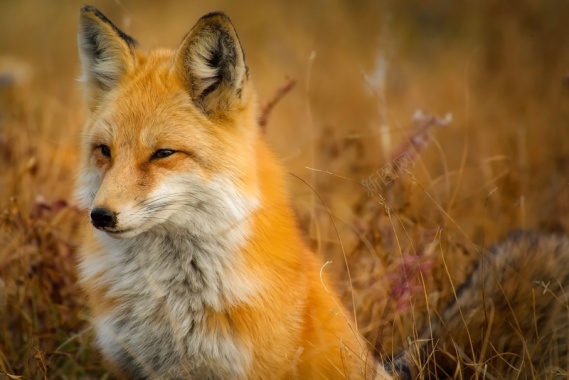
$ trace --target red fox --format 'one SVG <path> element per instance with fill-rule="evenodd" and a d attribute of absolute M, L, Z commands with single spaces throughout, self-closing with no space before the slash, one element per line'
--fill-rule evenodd
<path fill-rule="evenodd" d="M 284 172 L 267 146 L 257 124 L 257 104 L 241 45 L 232 23 L 222 12 L 203 15 L 175 50 L 141 51 L 134 40 L 92 6 L 81 8 L 78 40 L 85 98 L 91 113 L 84 127 L 81 170 L 77 188 L 83 206 L 89 210 L 91 223 L 97 229 L 87 232 L 81 253 L 80 276 L 89 297 L 97 343 L 112 372 L 121 378 L 270 379 L 391 378 L 382 367 L 376 364 L 364 340 L 360 337 L 322 268 L 323 262 L 305 247 L 284 189 Z"/>

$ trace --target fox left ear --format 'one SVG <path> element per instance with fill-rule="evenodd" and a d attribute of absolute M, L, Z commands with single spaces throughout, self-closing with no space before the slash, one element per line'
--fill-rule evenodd
<path fill-rule="evenodd" d="M 205 15 L 201 18 L 183 40 L 176 54 L 175 68 L 178 74 L 184 81 L 192 99 L 208 116 L 220 116 L 240 105 L 242 93 L 247 77 L 247 70 L 242 49 L 236 32 L 229 18 L 224 13 L 216 12 Z"/>
<path fill-rule="evenodd" d="M 95 7 L 86 6 L 81 9 L 80 15 L 78 41 L 80 57 L 83 73 L 83 80 L 88 103 L 92 109 L 100 102 L 101 98 L 117 84 L 123 74 L 134 66 L 134 55 L 133 50 L 137 42 L 119 29 Z"/>

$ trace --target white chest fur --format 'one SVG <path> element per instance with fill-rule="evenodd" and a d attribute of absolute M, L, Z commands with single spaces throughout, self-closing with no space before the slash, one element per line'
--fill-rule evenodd
<path fill-rule="evenodd" d="M 107 295 L 121 299 L 120 305 L 96 321 L 98 343 L 106 356 L 117 362 L 118 366 L 126 369 L 136 377 L 186 377 L 190 375 L 202 378 L 241 378 L 250 360 L 246 343 L 229 332 L 215 331 L 207 327 L 204 317 L 206 309 L 221 311 L 226 307 L 241 302 L 247 302 L 257 289 L 249 279 L 239 277 L 235 267 L 239 265 L 237 257 L 224 257 L 218 253 L 213 254 L 204 248 L 205 242 L 197 243 L 188 238 L 157 237 L 151 235 L 137 238 L 134 244 L 101 236 L 109 249 L 95 258 L 85 260 L 82 264 L 84 278 L 94 274 L 93 270 L 105 272 L 100 282 L 108 288 Z M 216 243 L 211 248 L 222 249 Z"/>

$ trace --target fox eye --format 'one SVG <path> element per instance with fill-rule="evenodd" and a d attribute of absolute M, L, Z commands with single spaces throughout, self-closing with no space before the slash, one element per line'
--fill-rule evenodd
<path fill-rule="evenodd" d="M 99 145 L 98 147 L 102 155 L 106 157 L 111 157 L 111 151 L 109 147 L 109 146 L 102 144 L 103 145 Z"/>
<path fill-rule="evenodd" d="M 175 151 L 170 149 L 160 149 L 156 151 L 155 151 L 151 158 L 151 160 L 154 159 L 159 159 L 168 157 L 175 153 Z"/>

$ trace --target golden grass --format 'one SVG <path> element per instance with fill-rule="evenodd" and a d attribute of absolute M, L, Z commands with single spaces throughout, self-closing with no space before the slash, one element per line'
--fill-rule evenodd
<path fill-rule="evenodd" d="M 562 81 L 569 70 L 569 41 L 568 4 L 560 1 L 507 3 L 488 0 L 471 3 L 437 2 L 362 1 L 266 2 L 261 5 L 253 2 L 143 2 L 102 0 L 93 3 L 146 47 L 174 46 L 200 15 L 215 8 L 227 11 L 239 31 L 261 99 L 268 100 L 289 75 L 297 86 L 275 107 L 267 126 L 267 138 L 288 167 L 294 204 L 314 250 L 333 262 L 324 269 L 339 276 L 338 287 L 348 305 L 356 311 L 360 329 L 382 355 L 390 356 L 402 348 L 408 336 L 415 336 L 426 325 L 428 313 L 444 305 L 470 270 L 480 251 L 516 227 L 567 232 L 569 209 L 569 87 Z M 47 2 L 27 0 L 0 2 L 0 373 L 29 378 L 97 378 L 105 375 L 98 356 L 91 347 L 88 314 L 75 276 L 76 250 L 86 215 L 74 207 L 73 186 L 78 142 L 85 113 L 75 79 L 80 75 L 75 44 L 77 15 L 82 2 Z M 360 183 L 391 162 L 401 152 L 409 152 L 414 163 L 371 197 Z M 420 135 L 410 118 L 418 107 L 437 115 L 452 113 L 454 122 L 443 128 L 432 127 Z M 407 138 L 419 135 L 417 146 L 407 144 Z M 353 283 L 348 283 L 347 265 Z"/>

